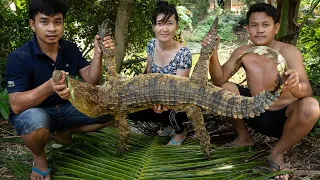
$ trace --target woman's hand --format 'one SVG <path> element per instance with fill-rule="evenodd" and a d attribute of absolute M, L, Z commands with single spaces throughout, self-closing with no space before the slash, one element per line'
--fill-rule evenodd
<path fill-rule="evenodd" d="M 159 114 L 161 114 L 163 112 L 168 110 L 168 107 L 160 104 L 155 104 L 153 109 L 154 111 L 155 112 Z"/>

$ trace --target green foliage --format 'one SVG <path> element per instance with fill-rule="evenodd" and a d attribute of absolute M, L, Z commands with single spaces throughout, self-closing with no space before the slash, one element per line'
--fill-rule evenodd
<path fill-rule="evenodd" d="M 188 39 L 186 36 L 186 40 L 200 42 L 209 30 L 216 16 L 220 17 L 219 18 L 218 32 L 218 36 L 220 37 L 221 42 L 232 42 L 238 39 L 237 38 L 236 36 L 233 32 L 234 27 L 238 26 L 238 22 L 240 17 L 239 15 L 236 15 L 229 11 L 224 11 L 214 10 L 216 11 L 211 11 L 207 17 L 207 18 L 200 22 L 194 30 L 193 32 L 193 36 L 188 37 Z"/>
<path fill-rule="evenodd" d="M 243 28 L 247 25 L 246 14 L 248 10 L 248 8 L 242 8 L 239 15 L 235 17 L 237 18 L 236 19 L 238 23 L 238 24 L 235 25 L 235 28 Z"/>
<path fill-rule="evenodd" d="M 121 74 L 123 74 L 129 76 L 134 76 L 143 73 L 144 68 L 146 67 L 146 63 L 147 59 L 143 57 L 135 55 L 134 55 L 128 60 L 124 61 L 123 66 L 123 70 L 122 68 Z"/>
<path fill-rule="evenodd" d="M 99 1 L 95 0 L 68 0 L 69 7 L 69 11 L 65 19 L 65 25 L 64 23 L 65 30 L 65 34 L 63 38 L 71 41 L 76 42 L 86 58 L 90 59 L 90 55 L 89 52 L 94 48 L 93 43 L 94 36 L 97 34 L 98 25 L 99 25 L 104 21 L 108 20 L 108 25 L 114 30 L 115 23 L 117 11 L 118 1 L 111 1 L 103 0 Z"/>
<path fill-rule="evenodd" d="M 1 58 L 0 56 L 0 92 L 4 87 L 5 89 L 6 84 L 5 77 L 5 58 Z"/>
<path fill-rule="evenodd" d="M 155 8 L 157 1 L 155 0 L 148 0 L 144 1 L 136 1 L 134 5 L 134 10 L 133 8 L 131 19 L 130 17 L 128 36 L 128 42 L 127 55 L 133 55 L 140 52 L 144 52 L 147 44 L 149 40 L 153 37 L 152 25 L 151 21 L 152 13 Z"/>
<path fill-rule="evenodd" d="M 316 137 L 320 137 L 320 118 L 319 118 L 313 129 L 310 133 L 311 136 Z M 314 98 L 316 98 L 320 104 L 320 97 L 318 96 L 314 96 Z"/>
<path fill-rule="evenodd" d="M 5 70 L 5 62 L 9 53 L 26 42 L 31 38 L 33 33 L 28 26 L 28 16 L 26 8 L 28 6 L 28 2 L 24 0 L 17 1 L 19 0 L 13 1 L 17 3 L 16 11 L 12 11 L 9 7 L 11 1 L 7 0 L 2 0 L 4 1 L 0 1 L 0 50 L 1 48 L 0 55 L 0 84 L 1 82 L 0 90 L 5 87 L 5 76 L 4 78 Z"/>
<path fill-rule="evenodd" d="M 192 0 L 180 0 L 182 5 L 184 6 L 192 12 L 192 26 L 195 27 L 198 23 L 200 21 L 208 15 L 209 0 L 196 0 L 198 1 Z"/>
<path fill-rule="evenodd" d="M 8 119 L 9 115 L 9 109 L 8 94 L 6 89 L 2 90 L 0 90 L 0 118 Z"/>
<path fill-rule="evenodd" d="M 138 53 L 144 52 L 147 44 L 154 35 L 152 29 L 152 22 L 151 20 L 152 14 L 155 8 L 158 1 L 159 0 L 146 0 L 144 1 L 140 0 L 136 0 L 134 4 L 134 6 L 131 17 L 130 18 L 128 36 L 128 46 L 126 50 L 127 55 L 131 56 Z M 170 3 L 177 4 L 179 4 L 179 0 L 166 0 Z"/>
<path fill-rule="evenodd" d="M 302 29 L 301 34 L 300 32 L 299 39 L 297 45 L 297 46 L 301 51 L 303 55 L 305 66 L 306 71 L 310 81 L 313 87 L 315 87 L 320 88 L 320 68 L 319 64 L 320 60 L 320 50 L 319 46 L 320 38 L 320 31 L 319 26 L 320 22 L 320 18 L 311 18 Z"/>
<path fill-rule="evenodd" d="M 192 29 L 192 19 L 189 17 L 192 17 L 192 15 L 191 11 L 187 9 L 183 6 L 177 6 L 176 9 L 177 7 L 177 12 L 179 16 L 180 20 L 179 21 L 179 26 L 180 30 L 191 29 Z"/>

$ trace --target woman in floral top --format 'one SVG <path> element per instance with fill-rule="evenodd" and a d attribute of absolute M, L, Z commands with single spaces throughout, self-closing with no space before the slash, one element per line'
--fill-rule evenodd
<path fill-rule="evenodd" d="M 147 46 L 147 65 L 145 73 L 157 73 L 170 74 L 185 77 L 189 77 L 189 74 L 192 63 L 192 57 L 190 51 L 180 43 L 174 40 L 175 34 L 179 27 L 178 24 L 179 18 L 175 6 L 164 1 L 160 1 L 155 10 L 152 19 L 152 27 L 156 37 L 149 42 Z M 168 110 L 167 107 L 158 104 L 154 105 L 154 109 L 137 112 L 129 115 L 129 119 L 140 121 L 155 121 L 162 122 L 164 126 L 169 126 L 163 131 L 159 129 L 158 134 L 162 136 L 173 135 L 167 145 L 181 145 L 185 138 L 186 134 L 182 123 L 188 120 L 185 112 L 177 112 L 172 110 Z"/>

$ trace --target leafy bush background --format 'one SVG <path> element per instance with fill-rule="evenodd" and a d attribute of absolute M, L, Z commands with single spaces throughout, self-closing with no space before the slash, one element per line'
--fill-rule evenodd
<path fill-rule="evenodd" d="M 304 59 L 306 72 L 313 87 L 314 88 L 320 88 L 320 67 L 319 63 L 320 59 L 320 27 L 319 29 L 320 23 L 320 18 L 316 18 L 314 17 L 310 19 L 302 29 L 299 40 L 297 45 L 298 47 L 301 51 Z"/>
<path fill-rule="evenodd" d="M 199 42 L 201 41 L 208 31 L 211 26 L 214 20 L 218 15 L 219 19 L 218 35 L 220 38 L 221 42 L 233 42 L 237 40 L 237 37 L 233 32 L 234 27 L 238 26 L 238 22 L 241 16 L 236 15 L 229 11 L 222 11 L 219 9 L 211 11 L 210 11 L 207 17 L 197 25 L 193 32 L 192 31 L 193 36 L 186 37 L 186 40 L 190 41 Z"/>

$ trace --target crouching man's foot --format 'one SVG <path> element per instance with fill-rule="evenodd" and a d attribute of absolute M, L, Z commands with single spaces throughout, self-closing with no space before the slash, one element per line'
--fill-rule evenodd
<path fill-rule="evenodd" d="M 44 155 L 40 155 L 42 156 L 34 156 L 34 160 L 33 164 L 32 171 L 30 178 L 32 180 L 51 180 L 50 173 L 51 170 L 52 169 L 48 168 L 46 156 Z"/>
<path fill-rule="evenodd" d="M 169 145 L 173 145 L 180 146 L 185 139 L 186 137 L 186 132 L 184 132 L 180 134 L 175 134 L 175 135 L 171 137 L 171 140 L 166 144 Z"/>
<path fill-rule="evenodd" d="M 59 132 L 55 134 L 54 134 L 53 138 L 55 142 L 62 145 L 66 145 L 71 143 L 71 133 L 67 131 L 63 132 Z"/>
<path fill-rule="evenodd" d="M 283 154 L 277 155 L 279 154 L 273 154 L 271 153 L 268 157 L 268 159 L 267 160 L 272 172 L 279 171 L 288 171 L 287 164 L 286 165 L 283 161 Z M 283 175 L 275 176 L 274 179 L 288 180 L 289 179 L 289 175 L 284 173 Z"/>

